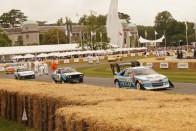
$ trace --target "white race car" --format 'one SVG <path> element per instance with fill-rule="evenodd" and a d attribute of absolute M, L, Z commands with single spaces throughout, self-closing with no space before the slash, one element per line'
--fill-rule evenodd
<path fill-rule="evenodd" d="M 27 68 L 18 68 L 14 74 L 16 80 L 17 79 L 35 79 L 35 75 L 34 71 L 32 71 Z"/>

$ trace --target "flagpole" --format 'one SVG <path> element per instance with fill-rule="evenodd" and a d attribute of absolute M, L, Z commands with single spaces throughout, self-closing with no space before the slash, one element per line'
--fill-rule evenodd
<path fill-rule="evenodd" d="M 167 51 L 166 42 L 166 31 L 164 30 L 165 43 L 165 48 Z"/>
<path fill-rule="evenodd" d="M 187 34 L 188 28 L 187 21 L 185 21 L 186 31 L 186 36 L 187 48 L 187 52 L 188 50 L 188 32 Z"/>

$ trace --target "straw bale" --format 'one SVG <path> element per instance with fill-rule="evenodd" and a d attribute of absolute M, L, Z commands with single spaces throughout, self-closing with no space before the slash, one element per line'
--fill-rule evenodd
<path fill-rule="evenodd" d="M 176 97 L 174 100 L 166 98 L 165 100 L 153 96 L 154 100 L 146 98 L 146 99 L 131 100 L 123 101 L 113 101 L 100 103 L 99 105 L 89 106 L 81 106 L 83 107 L 78 106 L 62 108 L 57 111 L 57 115 L 66 116 L 65 118 L 67 122 L 67 127 L 70 131 L 72 126 L 70 121 L 75 121 L 76 124 L 82 121 L 86 121 L 88 124 L 88 130 L 91 131 L 99 130 L 106 131 L 111 131 L 116 130 L 114 131 L 131 130 L 142 130 L 146 131 L 151 130 L 179 130 L 192 130 L 196 129 L 196 107 L 194 104 L 196 101 L 196 97 L 189 97 L 191 98 L 180 96 Z M 75 126 L 81 129 L 81 123 Z M 177 99 L 179 97 L 181 101 Z"/>
<path fill-rule="evenodd" d="M 86 85 L 72 84 L 74 85 L 66 84 L 60 84 L 40 82 L 8 80 L 0 80 L 1 83 L 0 88 L 0 98 L 1 116 L 7 118 L 9 111 L 13 115 L 16 109 L 16 117 L 18 123 L 22 123 L 34 128 L 44 130 L 58 130 L 62 129 L 73 130 L 84 130 L 88 129 L 95 130 L 117 130 L 121 128 L 124 129 L 142 129 L 147 126 L 150 126 L 146 124 L 141 124 L 141 127 L 136 127 L 135 124 L 130 124 L 128 120 L 128 116 L 129 115 L 133 115 L 133 122 L 137 123 L 140 119 L 144 121 L 149 117 L 143 120 L 142 113 L 139 118 L 135 117 L 138 110 L 143 111 L 147 107 L 149 114 L 146 115 L 152 115 L 153 110 L 150 109 L 155 109 L 155 112 L 160 114 L 159 109 L 166 109 L 166 111 L 172 110 L 177 105 L 176 111 L 180 112 L 190 109 L 187 113 L 187 122 L 193 127 L 192 120 L 195 115 L 190 112 L 195 110 L 192 105 L 196 102 L 196 96 L 191 96 L 181 95 L 152 92 L 112 88 L 106 88 L 94 86 Z M 24 108 L 24 105 L 27 111 L 28 122 L 22 121 L 22 115 Z M 10 96 L 11 103 L 15 103 L 9 109 L 8 102 L 8 97 Z M 174 118 L 172 119 L 169 117 L 175 117 L 170 114 L 168 118 L 174 121 Z M 117 125 L 113 122 L 117 118 Z M 129 114 L 129 112 L 133 110 L 133 114 Z M 161 128 L 161 126 L 157 126 L 157 130 Z M 181 118 L 178 112 L 177 117 Z M 128 112 L 128 114 L 123 113 L 123 111 Z M 186 114 L 182 113 L 185 117 Z M 147 103 L 153 103 L 151 104 L 145 104 Z M 122 114 L 122 116 L 117 114 Z M 57 109 L 61 108 L 61 110 Z M 164 112 L 165 110 L 161 111 Z"/>

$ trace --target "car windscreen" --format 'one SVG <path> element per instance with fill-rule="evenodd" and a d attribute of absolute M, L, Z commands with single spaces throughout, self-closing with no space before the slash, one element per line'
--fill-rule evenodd
<path fill-rule="evenodd" d="M 19 69 L 16 71 L 20 72 L 29 71 L 29 69 L 27 68 L 21 68 L 23 69 Z"/>
<path fill-rule="evenodd" d="M 135 68 L 137 69 L 133 69 L 136 76 L 140 75 L 144 75 L 157 74 L 153 69 L 149 68 Z"/>
<path fill-rule="evenodd" d="M 62 72 L 63 73 L 69 73 L 76 72 L 76 70 L 71 68 L 67 69 L 63 69 Z"/>

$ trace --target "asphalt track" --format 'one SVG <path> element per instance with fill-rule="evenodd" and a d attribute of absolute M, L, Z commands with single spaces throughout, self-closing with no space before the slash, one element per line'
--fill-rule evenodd
<path fill-rule="evenodd" d="M 183 94 L 187 94 L 196 95 L 196 84 L 188 83 L 174 83 L 175 88 L 161 90 L 157 90 L 159 91 L 173 93 Z M 108 87 L 114 87 L 114 83 L 112 78 L 105 78 L 89 77 L 84 77 L 84 81 L 83 84 L 92 85 Z M 38 81 L 49 82 L 53 82 L 51 78 L 51 72 L 49 75 L 45 76 L 38 76 L 36 73 L 36 78 L 33 80 L 31 81 Z M 12 74 L 0 74 L 0 79 L 14 79 L 14 75 Z"/>

